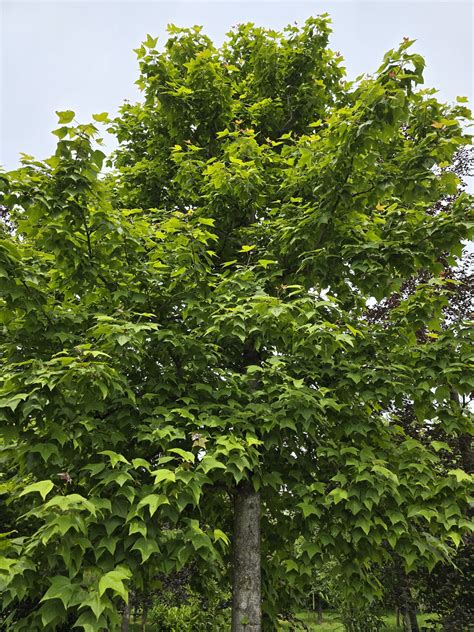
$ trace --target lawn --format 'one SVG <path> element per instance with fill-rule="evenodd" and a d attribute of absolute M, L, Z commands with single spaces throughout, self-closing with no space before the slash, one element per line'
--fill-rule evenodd
<path fill-rule="evenodd" d="M 312 630 L 316 630 L 320 632 L 338 631 L 342 632 L 344 629 L 340 620 L 336 612 L 329 611 L 323 613 L 324 622 L 320 625 L 316 624 L 317 618 L 317 613 L 313 612 L 307 612 L 299 613 L 296 615 L 298 619 L 302 621 Z M 287 630 L 291 630 L 291 623 L 282 622 L 280 630 L 282 631 Z"/>
<path fill-rule="evenodd" d="M 298 619 L 304 622 L 312 631 L 319 632 L 344 632 L 344 627 L 337 612 L 331 611 L 327 611 L 323 613 L 323 623 L 320 625 L 317 624 L 317 613 L 308 611 L 296 615 Z M 396 615 L 392 613 L 384 616 L 385 625 L 384 632 L 403 632 L 403 628 L 396 625 Z M 427 619 L 432 619 L 433 615 L 425 614 L 418 616 L 418 622 L 422 631 L 423 625 Z M 283 621 L 280 628 L 281 632 L 291 630 L 291 624 Z"/>
<path fill-rule="evenodd" d="M 311 631 L 318 632 L 344 632 L 344 627 L 337 612 L 333 611 L 325 611 L 323 614 L 323 623 L 320 625 L 317 624 L 317 613 L 309 611 L 297 613 L 296 618 L 305 623 Z M 396 625 L 396 616 L 393 612 L 384 616 L 385 625 L 384 632 L 403 632 L 403 628 Z M 422 627 L 426 620 L 432 618 L 434 615 L 425 614 L 417 616 L 421 631 L 427 628 Z M 292 629 L 292 624 L 289 622 L 281 622 L 279 632 L 290 632 Z M 130 623 L 130 632 L 141 632 L 141 626 L 137 623 Z M 147 624 L 147 632 L 153 632 L 153 625 Z"/>

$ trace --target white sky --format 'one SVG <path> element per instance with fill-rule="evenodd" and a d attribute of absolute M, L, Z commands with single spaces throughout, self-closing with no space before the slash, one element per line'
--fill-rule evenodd
<path fill-rule="evenodd" d="M 377 69 L 384 52 L 398 44 L 404 36 L 418 39 L 413 49 L 425 56 L 427 62 L 426 85 L 439 89 L 441 99 L 453 101 L 457 95 L 468 96 L 473 104 L 473 23 L 474 4 L 470 0 L 458 1 L 415 0 L 410 2 L 382 0 L 367 2 L 357 0 L 307 1 L 205 1 L 183 2 L 95 0 L 59 0 L 55 2 L 14 0 L 0 0 L 0 164 L 9 170 L 17 166 L 20 151 L 43 159 L 53 153 L 56 138 L 49 133 L 56 127 L 55 110 L 73 109 L 82 123 L 90 120 L 91 114 L 104 111 L 114 114 L 124 98 L 135 100 L 140 96 L 134 82 L 138 76 L 138 65 L 133 51 L 149 33 L 164 42 L 166 25 L 172 23 L 181 26 L 203 25 L 206 33 L 217 43 L 221 43 L 230 27 L 239 22 L 250 22 L 277 29 L 296 20 L 301 23 L 309 16 L 328 11 L 332 16 L 334 30 L 331 46 L 343 54 L 349 78 Z"/>

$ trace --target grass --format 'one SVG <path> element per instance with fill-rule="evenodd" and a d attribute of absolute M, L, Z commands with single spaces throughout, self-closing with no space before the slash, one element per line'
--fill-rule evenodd
<path fill-rule="evenodd" d="M 299 620 L 305 623 L 312 632 L 343 632 L 344 628 L 337 612 L 333 611 L 323 611 L 323 623 L 320 625 L 317 624 L 317 612 L 308 611 L 295 614 Z M 384 616 L 386 627 L 383 632 L 403 632 L 403 628 L 396 625 L 396 616 L 393 612 Z M 280 625 L 279 632 L 290 632 L 292 629 L 292 623 L 282 621 Z M 418 622 L 422 631 L 423 625 L 427 619 L 433 618 L 433 615 L 425 614 L 418 616 Z M 130 632 L 140 632 L 141 630 L 139 623 L 134 623 L 130 622 Z M 147 632 L 153 632 L 153 625 L 147 624 Z"/>
<path fill-rule="evenodd" d="M 337 613 L 332 611 L 325 611 L 323 614 L 323 624 L 319 625 L 317 623 L 317 613 L 308 611 L 309 612 L 297 613 L 295 616 L 302 621 L 312 630 L 316 630 L 319 632 L 335 632 L 337 631 L 342 632 L 344 629 Z M 291 623 L 286 622 L 282 622 L 280 630 L 283 632 L 285 630 L 291 630 Z"/>
<path fill-rule="evenodd" d="M 337 612 L 331 611 L 327 611 L 323 612 L 323 624 L 317 625 L 317 613 L 309 611 L 296 614 L 296 617 L 307 625 L 311 631 L 318 632 L 344 632 L 344 627 Z M 384 616 L 385 626 L 384 632 L 403 632 L 403 628 L 396 625 L 396 616 L 393 612 Z M 418 622 L 422 631 L 423 625 L 428 619 L 432 619 L 432 615 L 426 614 L 418 615 Z M 291 630 L 291 623 L 285 622 L 281 622 L 280 632 Z"/>

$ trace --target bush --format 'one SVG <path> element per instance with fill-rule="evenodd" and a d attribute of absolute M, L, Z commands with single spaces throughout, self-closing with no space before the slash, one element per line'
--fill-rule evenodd
<path fill-rule="evenodd" d="M 376 606 L 372 606 L 363 609 L 347 607 L 341 608 L 341 616 L 346 632 L 378 632 L 384 628 L 385 626 L 382 616 L 382 614 Z"/>
<path fill-rule="evenodd" d="M 214 594 L 203 596 L 199 595 L 191 589 L 188 589 L 185 599 L 181 604 L 172 603 L 171 594 L 164 593 L 155 600 L 149 616 L 149 621 L 153 630 L 157 632 L 211 632 L 215 630 L 225 630 L 230 628 L 230 619 L 229 596 L 217 590 Z"/>

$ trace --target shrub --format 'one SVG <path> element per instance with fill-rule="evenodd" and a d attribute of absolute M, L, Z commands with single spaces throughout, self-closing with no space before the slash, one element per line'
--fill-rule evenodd
<path fill-rule="evenodd" d="M 173 603 L 171 593 L 164 593 L 158 597 L 154 603 L 149 616 L 149 621 L 154 631 L 159 632 L 208 632 L 229 629 L 230 621 L 229 595 L 217 589 L 214 593 L 208 594 L 204 597 L 199 595 L 189 588 L 186 599 L 181 603 Z"/>

